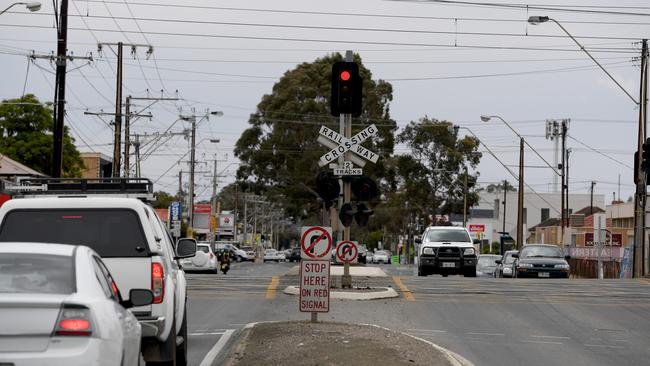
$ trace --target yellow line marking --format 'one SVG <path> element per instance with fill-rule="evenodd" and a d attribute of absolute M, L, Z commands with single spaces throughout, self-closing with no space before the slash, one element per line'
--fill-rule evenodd
<path fill-rule="evenodd" d="M 415 301 L 415 299 L 412 293 L 408 288 L 407 286 L 403 284 L 400 277 L 398 276 L 393 276 L 393 280 L 395 284 L 399 287 L 400 291 L 404 294 L 405 299 L 408 301 Z"/>
<path fill-rule="evenodd" d="M 267 290 L 265 298 L 270 300 L 275 298 L 276 294 L 276 292 L 279 282 L 279 277 L 277 276 L 273 276 L 267 288 Z"/>

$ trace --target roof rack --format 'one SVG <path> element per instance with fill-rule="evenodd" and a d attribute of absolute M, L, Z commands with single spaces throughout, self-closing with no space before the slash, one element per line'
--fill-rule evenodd
<path fill-rule="evenodd" d="M 153 184 L 148 178 L 32 178 L 23 178 L 18 180 L 16 184 L 12 185 L 5 185 L 5 191 L 11 192 L 14 197 L 19 198 L 43 197 L 48 196 L 85 196 L 89 195 L 98 196 L 112 196 L 129 197 L 141 199 L 145 201 L 153 201 Z"/>

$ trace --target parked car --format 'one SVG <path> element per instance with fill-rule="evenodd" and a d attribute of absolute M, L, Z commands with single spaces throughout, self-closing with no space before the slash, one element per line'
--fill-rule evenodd
<path fill-rule="evenodd" d="M 364 264 L 368 263 L 367 260 L 367 255 L 368 251 L 366 246 L 364 245 L 359 245 L 358 258 L 358 263 L 362 263 Z"/>
<path fill-rule="evenodd" d="M 496 261 L 497 265 L 494 275 L 497 278 L 510 277 L 514 277 L 515 267 L 515 257 L 513 256 L 519 252 L 516 250 L 509 250 L 504 253 L 501 259 Z"/>
<path fill-rule="evenodd" d="M 272 249 L 266 249 L 264 253 L 263 262 L 272 261 L 279 262 L 281 257 L 280 256 L 277 251 L 278 250 Z"/>
<path fill-rule="evenodd" d="M 279 258 L 279 261 L 283 261 L 282 262 L 286 261 L 286 256 L 284 251 L 277 251 L 277 254 Z"/>
<path fill-rule="evenodd" d="M 145 362 L 173 362 L 177 365 L 187 365 L 186 277 L 176 260 L 195 256 L 197 242 L 193 239 L 181 239 L 175 244 L 152 207 L 142 200 L 153 200 L 153 184 L 146 179 L 138 178 L 99 181 L 67 178 L 23 180 L 26 198 L 15 198 L 0 206 L 0 242 L 42 242 L 87 245 L 101 256 L 127 301 L 131 289 L 150 288 L 154 295 L 153 304 L 135 307 L 131 310 L 142 326 L 142 354 Z"/>
<path fill-rule="evenodd" d="M 496 262 L 503 257 L 499 255 L 487 254 L 482 254 L 478 256 L 477 266 L 476 269 L 476 273 L 478 277 L 494 277 L 497 264 Z"/>
<path fill-rule="evenodd" d="M 570 272 L 570 266 L 567 261 L 571 256 L 564 256 L 561 248 L 555 245 L 541 244 L 526 244 L 518 254 L 512 255 L 516 258 L 515 267 L 516 265 L 515 277 L 521 278 L 525 277 L 532 278 L 569 278 Z"/>
<path fill-rule="evenodd" d="M 292 248 L 289 256 L 287 257 L 288 261 L 292 262 L 294 261 L 299 262 L 301 259 L 301 248 L 299 247 L 294 247 L 296 248 Z"/>
<path fill-rule="evenodd" d="M 375 254 L 371 251 L 369 249 L 366 253 L 366 263 L 373 263 L 374 255 Z"/>
<path fill-rule="evenodd" d="M 374 263 L 379 264 L 377 263 L 390 264 L 391 262 L 391 255 L 389 251 L 385 250 L 379 250 L 375 252 L 373 256 L 372 263 Z"/>
<path fill-rule="evenodd" d="M 247 260 L 252 261 L 254 261 L 256 257 L 256 254 L 252 247 L 244 247 L 240 248 L 246 253 Z"/>
<path fill-rule="evenodd" d="M 195 257 L 182 259 L 180 262 L 184 271 L 207 271 L 217 273 L 219 264 L 216 256 L 212 249 L 210 243 L 197 243 L 197 249 Z"/>
<path fill-rule="evenodd" d="M 127 300 L 123 299 L 111 274 L 98 254 L 88 247 L 56 244 L 6 242 L 0 244 L 0 336 L 0 365 L 138 365 L 140 353 L 141 326 L 135 316 L 126 308 L 148 306 L 153 302 L 154 294 L 148 289 L 131 289 Z"/>
<path fill-rule="evenodd" d="M 234 242 L 216 241 L 214 247 L 215 252 L 219 250 L 226 249 L 228 250 L 232 260 L 239 262 L 253 260 L 255 256 L 249 257 L 249 253 L 244 250 L 237 247 Z"/>
<path fill-rule="evenodd" d="M 476 277 L 477 254 L 473 242 L 467 229 L 463 227 L 443 226 L 431 226 L 426 229 L 421 238 L 416 238 L 415 242 L 418 246 L 417 257 L 418 255 L 418 276 L 426 276 L 430 274 L 440 274 L 444 276 L 451 274 L 461 274 L 467 277 Z"/>

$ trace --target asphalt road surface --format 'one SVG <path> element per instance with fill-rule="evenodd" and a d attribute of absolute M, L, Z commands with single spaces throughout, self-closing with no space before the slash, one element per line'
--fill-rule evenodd
<path fill-rule="evenodd" d="M 650 352 L 650 280 L 577 280 L 464 278 L 452 276 L 445 278 L 439 276 L 417 277 L 413 268 L 379 265 L 387 273 L 387 277 L 356 281 L 364 285 L 394 287 L 401 295 L 396 299 L 368 301 L 331 300 L 330 313 L 318 315 L 320 320 L 377 324 L 430 340 L 463 356 L 477 365 L 588 365 L 647 365 Z M 207 365 L 224 345 L 217 342 L 251 322 L 275 320 L 301 320 L 310 318 L 308 314 L 298 312 L 298 298 L 281 293 L 285 286 L 298 284 L 298 277 L 284 275 L 297 263 L 236 263 L 228 274 L 189 274 L 188 306 L 190 365 Z"/>

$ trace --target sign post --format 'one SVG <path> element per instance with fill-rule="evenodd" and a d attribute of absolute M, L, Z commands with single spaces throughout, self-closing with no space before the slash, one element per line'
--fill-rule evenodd
<path fill-rule="evenodd" d="M 302 227 L 300 244 L 301 250 L 300 288 L 299 305 L 300 312 L 311 312 L 311 323 L 317 322 L 317 314 L 320 312 L 329 312 L 330 267 L 330 259 L 333 240 L 331 227 L 317 226 L 311 227 Z"/>

